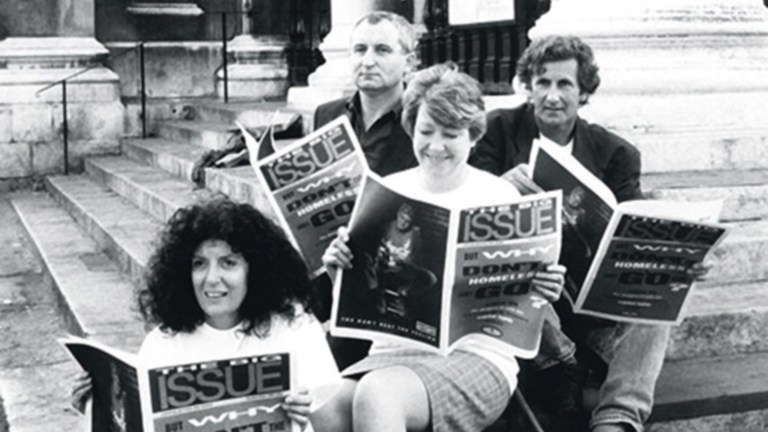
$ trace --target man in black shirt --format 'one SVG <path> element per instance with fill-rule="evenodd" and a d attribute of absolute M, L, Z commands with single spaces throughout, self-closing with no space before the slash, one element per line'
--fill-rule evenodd
<path fill-rule="evenodd" d="M 315 130 L 341 115 L 348 117 L 363 149 L 370 168 L 378 174 L 383 176 L 417 166 L 410 138 L 400 124 L 401 110 L 401 100 L 406 75 L 414 68 L 416 62 L 415 51 L 416 39 L 411 25 L 405 18 L 390 12 L 377 11 L 369 14 L 360 19 L 355 26 L 351 38 L 351 51 L 350 58 L 356 91 L 351 97 L 339 99 L 320 105 L 315 112 L 314 125 Z"/>
<path fill-rule="evenodd" d="M 416 65 L 415 49 L 416 39 L 412 25 L 404 18 L 391 12 L 377 11 L 366 15 L 357 22 L 353 30 L 350 47 L 350 59 L 356 91 L 351 97 L 339 99 L 320 105 L 315 112 L 313 125 L 315 130 L 341 115 L 347 115 L 360 142 L 370 169 L 380 175 L 384 176 L 410 168 L 417 165 L 410 138 L 401 125 L 401 100 L 406 76 Z M 354 339 L 328 337 L 338 367 L 342 369 L 363 358 L 367 353 L 370 342 Z M 331 286 L 329 278 L 323 275 L 314 280 L 323 309 L 314 312 L 322 322 L 330 316 Z"/>

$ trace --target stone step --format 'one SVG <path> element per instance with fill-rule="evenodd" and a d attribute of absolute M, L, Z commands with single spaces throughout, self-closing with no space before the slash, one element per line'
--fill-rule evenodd
<path fill-rule="evenodd" d="M 160 226 L 158 220 L 140 210 L 113 191 L 104 186 L 98 184 L 88 177 L 84 176 L 68 176 L 50 177 L 46 179 L 49 192 L 62 208 L 66 210 L 98 245 L 99 249 L 117 263 L 118 267 L 137 283 L 142 281 L 145 266 L 151 253 L 151 244 L 157 237 Z"/>
<path fill-rule="evenodd" d="M 717 199 L 724 199 L 724 205 L 720 220 L 731 221 L 768 218 L 768 169 L 755 169 L 753 170 L 729 170 L 685 171 L 662 173 L 651 173 L 643 176 L 642 181 L 645 195 L 649 198 L 678 201 L 697 201 Z"/>
<path fill-rule="evenodd" d="M 768 419 L 768 352 L 689 360 L 678 362 L 667 362 L 657 383 L 654 408 L 648 432 L 689 432 L 693 431 L 712 432 L 752 432 L 765 431 Z"/>
<path fill-rule="evenodd" d="M 743 221 L 768 217 L 768 170 L 732 170 L 688 171 L 644 174 L 642 183 L 645 195 L 650 198 L 679 201 L 696 201 L 716 199 L 724 199 L 724 204 L 721 219 L 725 221 Z M 205 151 L 198 146 L 186 146 L 164 140 L 123 140 L 123 152 L 133 158 L 154 166 L 158 166 L 183 178 L 188 178 L 195 159 Z M 291 141 L 278 142 L 278 146 L 286 144 Z M 161 165 L 160 159 L 165 159 Z"/>
<path fill-rule="evenodd" d="M 671 172 L 695 170 L 749 170 L 762 169 L 768 165 L 768 128 L 724 128 L 708 129 L 704 127 L 673 129 L 648 131 L 638 130 L 627 132 L 618 131 L 620 135 L 636 145 L 642 153 L 643 171 L 647 173 L 654 172 Z"/>
<path fill-rule="evenodd" d="M 203 147 L 169 140 L 162 138 L 152 138 L 146 139 L 128 138 L 121 141 L 122 154 L 142 163 L 163 169 L 177 177 L 187 180 L 191 179 L 191 175 L 195 162 L 209 150 Z M 274 146 L 279 149 L 290 144 L 293 140 L 276 140 Z"/>
<path fill-rule="evenodd" d="M 190 179 L 195 160 L 204 152 L 198 146 L 191 150 L 191 146 L 160 139 L 139 140 L 135 139 L 122 140 L 123 153 L 133 159 L 169 172 L 183 179 Z M 205 184 L 208 189 L 226 194 L 235 201 L 249 203 L 271 217 L 275 217 L 273 211 L 267 200 L 263 190 L 258 182 L 255 174 L 250 166 L 243 166 L 234 168 L 223 169 L 205 168 Z"/>
<path fill-rule="evenodd" d="M 3 396 L 2 402 L 6 413 L 7 429 L 3 428 L 3 423 L 0 419 L 0 430 L 18 432 L 79 431 L 86 430 L 87 419 L 71 408 L 69 398 L 75 378 L 82 371 L 74 361 L 66 360 L 54 364 L 30 365 L 8 370 L 0 370 L 0 392 Z M 56 345 L 55 339 L 46 342 Z"/>
<path fill-rule="evenodd" d="M 156 136 L 160 123 L 168 121 L 190 120 L 194 115 L 191 106 L 196 103 L 205 103 L 216 99 L 209 97 L 149 97 L 144 104 L 145 110 L 146 124 L 142 125 L 142 100 L 138 97 L 124 95 L 121 100 L 125 107 L 124 137 L 141 137 L 144 128 L 146 128 L 147 136 Z M 121 81 L 121 85 L 126 84 Z"/>
<path fill-rule="evenodd" d="M 60 313 L 65 319 L 67 331 L 71 333 L 95 338 L 110 345 L 124 349 L 135 350 L 143 339 L 144 326 L 132 310 L 132 306 L 136 304 L 133 286 L 116 265 L 102 252 L 101 247 L 82 230 L 69 214 L 47 195 L 41 194 L 36 196 L 20 197 L 11 201 L 43 264 L 44 269 L 55 289 Z"/>
<path fill-rule="evenodd" d="M 122 154 L 142 163 L 162 169 L 181 179 L 190 180 L 195 161 L 199 159 L 208 149 L 183 143 L 176 142 L 161 138 L 151 138 L 147 139 L 121 139 Z"/>
<path fill-rule="evenodd" d="M 251 204 L 266 215 L 276 220 L 275 212 L 268 200 L 265 190 L 262 185 L 258 180 L 253 170 L 250 166 L 242 166 L 240 167 L 225 169 L 206 169 L 206 187 L 212 190 L 226 194 L 232 199 L 238 202 L 242 202 Z"/>
<path fill-rule="evenodd" d="M 670 340 L 666 353 L 667 360 L 675 360 L 719 356 L 764 351 L 768 352 L 768 281 L 740 284 L 724 284 L 708 289 L 693 289 L 685 313 L 686 317 L 679 326 L 672 327 Z"/>
<path fill-rule="evenodd" d="M 221 123 L 201 121 L 171 121 L 159 123 L 157 136 L 173 141 L 204 147 L 207 149 L 216 150 L 227 147 L 228 141 L 236 132 L 238 127 L 233 123 Z"/>
<path fill-rule="evenodd" d="M 730 224 L 732 231 L 722 244 L 714 251 L 712 259 L 715 264 L 709 278 L 713 284 L 754 281 L 768 279 L 768 259 L 764 259 L 768 251 L 768 221 L 744 221 Z M 188 175 L 199 152 L 199 147 L 192 149 L 187 145 L 161 140 L 122 140 L 124 154 L 141 161 L 179 175 Z M 254 173 L 249 166 L 228 169 L 206 169 L 206 187 L 215 191 L 223 192 L 238 201 L 250 203 L 268 214 L 272 212 L 261 186 L 258 182 Z M 711 285 L 707 282 L 703 287 Z"/>
<path fill-rule="evenodd" d="M 210 198 L 212 194 L 209 190 L 196 187 L 193 183 L 179 179 L 171 174 L 158 168 L 138 163 L 131 159 L 123 157 L 111 157 L 93 158 L 86 161 L 86 172 L 98 183 L 108 187 L 138 208 L 161 222 L 166 221 L 178 208 L 187 206 L 204 199 Z"/>
<path fill-rule="evenodd" d="M 768 280 L 768 220 L 754 221 L 724 224 L 730 228 L 729 234 L 717 248 L 712 251 L 710 259 L 714 266 L 707 278 L 707 283 L 700 284 L 703 288 L 722 283 L 733 283 Z"/>
<path fill-rule="evenodd" d="M 704 355 L 709 356 L 726 353 L 753 351 L 768 347 L 768 336 L 768 330 L 763 331 L 764 323 L 768 322 L 768 292 L 762 283 L 723 286 L 722 282 L 710 282 L 700 286 L 693 294 L 688 309 L 688 317 L 680 326 L 675 327 L 667 356 L 674 359 L 687 358 Z M 241 202 L 257 203 L 258 207 L 272 215 L 250 166 L 230 169 L 209 169 L 206 174 L 207 188 L 226 194 Z M 104 177 L 111 169 L 112 176 L 124 178 L 119 189 L 136 188 L 138 192 L 128 192 L 127 195 L 137 195 L 152 194 L 151 189 L 163 187 L 151 185 L 153 180 L 161 175 L 149 168 L 118 158 L 100 158 L 88 162 L 89 171 L 98 167 L 105 172 Z M 164 207 L 176 209 L 181 204 L 179 194 L 169 193 L 154 193 L 156 199 L 169 201 Z M 720 281 L 727 280 L 717 276 L 718 268 L 732 265 L 729 260 L 724 264 L 715 267 L 712 278 Z M 738 251 L 745 248 L 738 246 L 730 247 L 727 242 L 723 247 Z M 724 277 L 733 277 L 732 273 L 726 272 Z M 140 203 L 146 201 L 141 199 L 131 201 Z M 717 304 L 720 308 L 713 308 L 711 304 Z M 724 258 L 733 254 L 726 252 Z M 767 306 L 761 309 L 761 303 Z M 178 189 L 184 189 L 182 184 Z"/>
<path fill-rule="evenodd" d="M 755 96 L 755 92 L 684 94 L 659 96 L 650 94 L 636 95 L 623 94 L 607 95 L 600 90 L 580 112 L 580 116 L 591 123 L 598 124 L 617 134 L 636 146 L 642 152 L 643 173 L 706 170 L 745 170 L 762 169 L 768 165 L 768 128 L 766 124 L 762 98 Z M 518 95 L 484 96 L 487 111 L 500 108 L 513 108 L 525 102 L 525 98 Z M 724 102 L 740 108 L 726 114 L 741 118 L 727 121 L 722 108 Z M 680 122 L 680 112 L 686 113 L 685 123 Z M 744 116 L 754 118 L 754 121 L 745 121 Z M 640 98 L 629 104 L 628 99 Z"/>
<path fill-rule="evenodd" d="M 76 431 L 84 430 L 85 418 L 70 408 L 71 387 L 79 368 L 55 340 L 68 332 L 67 323 L 59 312 L 57 295 L 49 277 L 45 277 L 42 264 L 34 252 L 34 247 L 11 204 L 11 199 L 32 194 L 28 191 L 0 195 L 0 244 L 4 245 L 0 252 L 0 353 L 0 431 L 29 432 L 43 432 L 55 430 Z"/>
<path fill-rule="evenodd" d="M 294 110 L 288 107 L 285 102 L 240 102 L 224 103 L 221 101 L 211 101 L 193 105 L 194 118 L 200 121 L 232 125 L 237 121 L 247 127 L 254 127 L 267 125 L 271 122 L 279 123 L 288 120 L 293 116 Z M 279 116 L 275 120 L 274 115 L 279 111 Z"/>
<path fill-rule="evenodd" d="M 0 419 L 0 430 L 18 432 L 79 431 L 86 431 L 86 418 L 70 407 L 69 395 L 72 391 L 72 386 L 81 369 L 73 360 L 66 359 L 53 363 L 28 365 L 6 370 L 0 369 L 0 392 L 3 396 L 2 401 L 6 419 Z M 54 346 L 58 345 L 52 337 L 44 341 Z M 7 420 L 7 429 L 3 427 L 3 420 Z"/>

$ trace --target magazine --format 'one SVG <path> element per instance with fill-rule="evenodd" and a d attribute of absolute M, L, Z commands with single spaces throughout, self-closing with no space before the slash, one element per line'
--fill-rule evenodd
<path fill-rule="evenodd" d="M 511 346 L 518 356 L 529 359 L 537 354 L 547 300 L 531 289 L 531 282 L 535 272 L 557 261 L 560 249 L 561 197 L 559 191 L 511 199 L 505 204 L 451 209 L 414 199 L 388 188 L 378 175 L 370 174 L 365 178 L 350 224 L 348 245 L 353 254 L 353 268 L 340 272 L 335 280 L 330 333 L 339 336 L 390 341 L 447 354 L 463 339 L 470 336 L 480 338 L 487 344 L 502 344 L 506 350 Z"/>
<path fill-rule="evenodd" d="M 142 366 L 136 356 L 87 339 L 70 336 L 59 340 L 74 358 L 89 374 L 92 381 L 91 432 L 190 432 L 291 431 L 298 432 L 298 426 L 289 419 L 281 407 L 283 401 L 293 387 L 289 353 L 282 353 L 150 368 Z"/>
<path fill-rule="evenodd" d="M 326 248 L 335 237 L 338 227 L 346 225 L 350 218 L 361 179 L 367 168 L 367 163 L 356 136 L 346 116 L 341 116 L 304 138 L 300 139 L 264 158 L 258 157 L 263 143 L 267 140 L 257 143 L 254 137 L 243 131 L 251 156 L 250 160 L 259 179 L 266 188 L 266 194 L 289 238 L 302 255 L 311 273 L 316 276 L 325 271 L 321 258 Z"/>
<path fill-rule="evenodd" d="M 666 201 L 640 200 L 618 203 L 609 188 L 571 155 L 563 152 L 553 143 L 538 139 L 532 148 L 530 164 L 532 180 L 545 190 L 561 190 L 563 194 L 563 248 L 560 262 L 567 267 L 566 295 L 577 313 L 627 322 L 679 324 L 684 317 L 683 311 L 694 282 L 687 272 L 695 264 L 701 262 L 726 237 L 727 229 L 715 223 L 722 207 L 721 201 L 675 203 Z"/>

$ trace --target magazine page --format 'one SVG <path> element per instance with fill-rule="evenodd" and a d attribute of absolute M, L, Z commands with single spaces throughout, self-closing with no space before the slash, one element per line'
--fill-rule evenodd
<path fill-rule="evenodd" d="M 283 401 L 292 387 L 290 356 L 286 353 L 272 354 L 153 368 L 142 373 L 143 386 L 142 399 L 144 411 L 150 419 L 150 426 L 154 432 L 191 432 L 292 431 L 299 432 L 298 426 L 292 422 L 281 408 Z"/>
<path fill-rule="evenodd" d="M 367 169 L 367 164 L 356 137 L 346 117 L 342 116 L 307 136 L 261 160 L 250 159 L 258 177 L 267 189 L 267 196 L 288 236 L 302 255 L 312 275 L 318 275 L 324 271 L 321 259 L 323 253 L 336 234 L 337 228 L 348 223 L 362 176 Z"/>
<path fill-rule="evenodd" d="M 69 353 L 91 377 L 92 385 L 92 398 L 89 421 L 93 432 L 140 432 L 144 430 L 143 419 L 140 400 L 139 379 L 139 370 L 136 365 L 136 359 L 135 355 L 110 348 L 104 345 L 85 339 L 73 336 L 58 340 Z"/>
<path fill-rule="evenodd" d="M 461 210 L 457 222 L 454 282 L 451 295 L 448 343 L 452 345 L 469 334 L 481 335 L 490 343 L 505 343 L 514 347 L 518 357 L 533 358 L 538 351 L 547 300 L 530 289 L 533 273 L 559 260 L 561 235 L 561 193 L 557 191 L 523 197 L 517 202 L 506 205 L 474 208 Z"/>
<path fill-rule="evenodd" d="M 600 263 L 592 268 L 575 306 L 575 312 L 621 321 L 660 324 L 679 324 L 685 316 L 682 312 L 693 287 L 692 278 L 686 273 L 695 263 L 700 262 L 724 239 L 727 230 L 723 227 L 710 223 L 683 220 L 679 218 L 666 218 L 628 213 L 620 210 L 608 228 L 606 237 L 601 245 L 596 262 Z M 700 206 L 699 218 L 711 219 L 712 215 L 703 212 L 719 211 L 716 206 L 705 203 Z M 694 204 L 688 203 L 689 208 L 697 208 Z M 653 204 L 646 208 L 653 210 Z"/>
<path fill-rule="evenodd" d="M 683 220 L 693 222 L 705 222 L 714 223 L 719 222 L 724 203 L 722 199 L 699 201 L 680 201 L 658 200 L 649 199 L 647 200 L 633 200 L 620 203 L 618 207 L 622 212 L 631 214 Z"/>
<path fill-rule="evenodd" d="M 339 336 L 391 341 L 404 344 L 416 344 L 419 348 L 438 349 L 441 339 L 441 317 L 444 301 L 444 280 L 450 213 L 447 209 L 403 196 L 384 186 L 380 177 L 370 173 L 365 179 L 354 210 L 347 243 L 353 254 L 353 268 L 340 273 L 335 281 L 331 321 L 331 334 Z"/>
<path fill-rule="evenodd" d="M 563 225 L 562 232 L 562 248 L 560 262 L 568 268 L 564 294 L 574 305 L 585 282 L 589 270 L 593 263 L 601 241 L 615 210 L 616 200 L 609 188 L 572 156 L 559 149 L 556 144 L 535 139 L 529 164 L 533 181 L 547 191 L 562 190 Z"/>
<path fill-rule="evenodd" d="M 136 356 L 87 339 L 71 336 L 60 341 L 75 359 L 91 375 L 93 386 L 91 432 L 119 431 L 140 432 L 237 432 L 255 430 L 299 432 L 298 426 L 291 421 L 280 407 L 294 384 L 290 354 L 280 353 L 152 368 L 140 367 Z"/>

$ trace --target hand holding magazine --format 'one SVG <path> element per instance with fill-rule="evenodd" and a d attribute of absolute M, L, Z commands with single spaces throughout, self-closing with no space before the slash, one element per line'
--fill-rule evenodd
<path fill-rule="evenodd" d="M 258 177 L 267 190 L 267 196 L 290 240 L 302 255 L 311 273 L 316 276 L 324 271 L 321 256 L 335 236 L 338 227 L 346 225 L 350 218 L 361 179 L 367 168 L 367 163 L 356 136 L 346 117 L 342 116 L 307 136 L 265 157 L 261 157 L 264 141 L 259 142 L 243 129 L 251 163 Z"/>
<path fill-rule="evenodd" d="M 694 283 L 687 271 L 700 262 L 725 238 L 727 229 L 711 222 L 715 222 L 722 206 L 720 201 L 676 203 L 648 200 L 627 201 L 619 204 L 608 187 L 569 154 L 564 153 L 553 144 L 543 140 L 536 140 L 532 149 L 530 163 L 532 180 L 545 190 L 563 190 L 563 248 L 560 262 L 568 268 L 566 293 L 576 312 L 621 321 L 645 323 L 680 323 L 683 318 L 682 311 Z"/>
<path fill-rule="evenodd" d="M 152 368 L 141 365 L 136 356 L 87 339 L 71 336 L 60 340 L 75 360 L 90 374 L 92 385 L 91 432 L 206 432 L 260 430 L 299 432 L 298 426 L 290 420 L 281 407 L 286 396 L 294 386 L 290 354 L 280 353 Z"/>
<path fill-rule="evenodd" d="M 560 248 L 561 200 L 559 191 L 511 199 L 508 204 L 468 208 L 450 209 L 415 199 L 389 189 L 375 173 L 365 177 L 350 225 L 348 246 L 354 255 L 352 268 L 339 273 L 335 281 L 330 332 L 336 336 L 392 341 L 446 354 L 464 337 L 471 335 L 483 338 L 485 343 L 511 345 L 520 357 L 532 358 L 538 350 L 545 307 L 549 307 L 546 299 L 531 289 L 534 273 L 557 261 Z"/>

